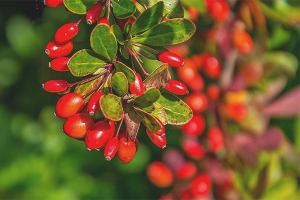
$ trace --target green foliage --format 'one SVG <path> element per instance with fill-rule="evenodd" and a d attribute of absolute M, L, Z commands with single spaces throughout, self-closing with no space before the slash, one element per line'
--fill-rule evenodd
<path fill-rule="evenodd" d="M 118 73 L 115 73 L 112 77 L 111 85 L 112 87 L 118 94 L 123 96 L 124 95 L 128 92 L 128 82 L 126 77 L 124 73 L 120 72 L 116 72 Z"/>
<path fill-rule="evenodd" d="M 120 1 L 116 0 L 112 0 L 114 10 L 113 8 L 113 10 L 115 17 L 121 19 L 127 18 L 134 14 L 136 9 L 134 2 L 131 0 L 124 0 Z"/>
<path fill-rule="evenodd" d="M 122 105 L 121 98 L 116 96 L 112 94 L 107 94 L 109 95 L 105 95 L 101 96 L 100 101 L 100 107 L 102 112 L 107 119 L 115 121 L 120 121 L 122 117 L 123 106 Z"/>
<path fill-rule="evenodd" d="M 86 14 L 89 8 L 97 2 L 97 0 L 64 0 L 64 5 L 65 5 L 67 9 L 76 14 Z"/>

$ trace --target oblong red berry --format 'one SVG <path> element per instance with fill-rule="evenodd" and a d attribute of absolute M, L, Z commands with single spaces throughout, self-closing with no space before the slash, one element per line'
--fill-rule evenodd
<path fill-rule="evenodd" d="M 209 99 L 215 101 L 219 99 L 220 95 L 220 89 L 217 85 L 213 84 L 211 84 L 207 86 L 207 95 Z"/>
<path fill-rule="evenodd" d="M 218 59 L 212 56 L 210 56 L 206 58 L 204 62 L 204 71 L 205 75 L 206 75 L 210 78 L 215 79 L 219 77 L 221 73 L 221 68 L 219 64 L 219 61 L 217 60 Z"/>
<path fill-rule="evenodd" d="M 191 178 L 197 174 L 197 169 L 196 165 L 192 162 L 187 162 L 179 168 L 176 172 L 176 177 L 181 180 L 187 179 Z"/>
<path fill-rule="evenodd" d="M 185 99 L 185 101 L 194 112 L 202 112 L 206 110 L 207 109 L 208 101 L 206 95 L 205 95 L 202 93 L 194 93 L 190 95 L 188 95 Z"/>
<path fill-rule="evenodd" d="M 204 118 L 200 115 L 195 113 L 191 120 L 187 123 L 183 125 L 183 132 L 188 135 L 193 136 L 198 136 L 202 134 L 205 128 L 205 122 Z"/>
<path fill-rule="evenodd" d="M 87 24 L 91 25 L 92 24 L 97 21 L 97 20 L 100 16 L 102 12 L 103 7 L 102 6 L 102 5 L 97 3 L 90 7 L 86 15 L 86 18 Z"/>
<path fill-rule="evenodd" d="M 185 84 L 183 84 L 183 83 L 176 80 L 170 80 L 168 84 L 166 84 L 165 89 L 175 94 L 180 95 L 184 95 L 188 94 L 188 90 Z"/>
<path fill-rule="evenodd" d="M 107 18 L 103 17 L 100 17 L 98 20 L 97 25 L 100 24 L 108 24 L 106 25 L 110 26 L 110 24 Z"/>
<path fill-rule="evenodd" d="M 115 121 L 110 120 L 109 122 L 111 129 L 110 139 L 111 138 L 113 138 L 115 133 Z"/>
<path fill-rule="evenodd" d="M 253 48 L 253 42 L 251 37 L 247 32 L 243 31 L 235 31 L 233 35 L 233 41 L 235 45 L 241 52 L 246 53 L 250 52 Z"/>
<path fill-rule="evenodd" d="M 131 93 L 137 95 L 135 96 L 139 96 L 143 94 L 146 90 L 141 77 L 139 73 L 135 73 L 135 81 L 129 84 Z"/>
<path fill-rule="evenodd" d="M 96 92 L 92 94 L 89 100 L 87 105 L 88 109 L 90 115 L 93 115 L 99 111 L 100 107 L 99 100 L 102 95 L 103 95 L 102 92 Z"/>
<path fill-rule="evenodd" d="M 47 6 L 52 7 L 56 7 L 63 6 L 64 5 L 63 0 L 44 0 L 44 4 Z"/>
<path fill-rule="evenodd" d="M 155 132 L 156 135 L 163 136 L 165 135 L 165 128 L 162 122 L 158 119 L 156 120 L 159 122 L 161 129 Z"/>
<path fill-rule="evenodd" d="M 198 197 L 199 198 L 207 196 L 210 193 L 211 189 L 211 181 L 210 177 L 204 174 L 200 174 L 193 180 L 191 188 L 191 191 L 194 197 Z"/>
<path fill-rule="evenodd" d="M 67 65 L 70 59 L 69 57 L 59 57 L 54 59 L 50 62 L 49 63 L 49 67 L 53 69 L 53 70 L 60 71 L 69 71 L 68 65 Z"/>
<path fill-rule="evenodd" d="M 115 137 L 110 139 L 109 139 L 106 145 L 105 144 L 104 152 L 104 156 L 107 161 L 110 161 L 115 155 L 119 147 L 119 140 Z"/>
<path fill-rule="evenodd" d="M 174 178 L 171 170 L 168 166 L 161 162 L 157 161 L 155 161 L 150 164 L 147 169 L 147 176 L 150 181 L 155 185 L 158 187 L 164 188 L 168 187 L 172 185 L 174 181 Z"/>
<path fill-rule="evenodd" d="M 57 30 L 55 34 L 54 39 L 57 44 L 62 44 L 70 40 L 78 33 L 79 29 L 77 23 L 75 23 L 71 22 L 73 23 L 68 23 L 62 26 Z"/>
<path fill-rule="evenodd" d="M 187 155 L 192 158 L 197 160 L 201 159 L 204 155 L 205 154 L 204 149 L 198 142 L 191 139 L 187 139 L 183 141 L 183 143 L 182 148 L 186 155 Z"/>
<path fill-rule="evenodd" d="M 71 52 L 73 48 L 73 42 L 71 41 L 69 41 L 63 44 L 56 44 L 54 40 L 52 40 L 47 44 L 45 52 L 49 57 L 53 58 L 66 56 L 71 53 Z"/>
<path fill-rule="evenodd" d="M 61 118 L 67 118 L 79 112 L 83 109 L 85 105 L 85 101 L 80 93 L 70 93 L 61 97 L 58 101 L 56 105 L 56 109 L 55 112 L 56 116 L 60 117 Z"/>
<path fill-rule="evenodd" d="M 93 119 L 90 115 L 79 113 L 67 118 L 63 126 L 63 132 L 67 135 L 71 137 L 79 139 L 79 138 L 83 138 L 90 127 L 94 124 Z"/>
<path fill-rule="evenodd" d="M 214 19 L 219 20 L 221 21 L 226 19 L 229 15 L 229 12 L 230 10 L 227 2 L 223 0 L 218 0 L 214 2 L 211 8 L 211 13 Z"/>
<path fill-rule="evenodd" d="M 159 147 L 163 149 L 164 147 L 165 149 L 167 141 L 165 136 L 160 136 L 156 134 L 151 132 L 147 129 L 146 130 L 147 134 L 151 141 Z"/>
<path fill-rule="evenodd" d="M 110 125 L 107 123 L 103 121 L 102 121 L 93 125 L 87 132 L 85 138 L 86 147 L 89 149 L 99 149 L 103 147 L 109 138 L 111 131 Z"/>
<path fill-rule="evenodd" d="M 136 151 L 136 147 L 135 143 L 130 140 L 129 138 L 121 137 L 119 141 L 119 148 L 117 152 L 117 156 L 120 162 L 124 163 L 128 163 L 129 162 L 134 158 Z"/>
<path fill-rule="evenodd" d="M 68 82 L 64 80 L 51 80 L 44 83 L 46 84 L 43 84 L 43 89 L 44 89 L 49 92 L 55 92 L 53 93 L 62 92 L 68 89 Z"/>
<path fill-rule="evenodd" d="M 167 63 L 172 66 L 175 67 L 183 66 L 184 64 L 183 59 L 177 55 L 171 52 L 165 51 L 163 51 L 159 53 L 158 58 L 161 61 L 165 63 Z"/>
<path fill-rule="evenodd" d="M 224 145 L 224 139 L 222 133 L 220 129 L 216 127 L 213 127 L 209 129 L 207 137 L 208 137 L 208 142 L 210 147 L 213 153 L 214 152 L 218 152 L 223 149 Z"/>

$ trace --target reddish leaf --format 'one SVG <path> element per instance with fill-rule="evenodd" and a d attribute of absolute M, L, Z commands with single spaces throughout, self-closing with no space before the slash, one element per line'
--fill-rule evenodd
<path fill-rule="evenodd" d="M 266 132 L 256 139 L 256 143 L 258 147 L 262 150 L 268 151 L 272 151 L 277 149 L 282 145 L 284 141 L 284 137 L 281 130 L 279 128 L 275 127 L 270 127 Z"/>
<path fill-rule="evenodd" d="M 131 141 L 135 141 L 136 139 L 137 134 L 139 130 L 141 120 L 137 114 L 134 111 L 131 104 L 127 104 L 126 106 L 125 113 L 125 119 L 126 129 L 128 134 Z"/>

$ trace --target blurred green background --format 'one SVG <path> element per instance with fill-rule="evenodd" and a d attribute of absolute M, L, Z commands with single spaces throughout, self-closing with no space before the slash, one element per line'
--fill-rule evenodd
<path fill-rule="evenodd" d="M 115 158 L 109 162 L 104 160 L 103 152 L 87 151 L 83 142 L 72 139 L 63 134 L 61 130 L 64 120 L 54 117 L 54 107 L 60 95 L 49 93 L 42 89 L 42 82 L 53 79 L 65 79 L 70 82 L 78 80 L 68 72 L 57 72 L 47 67 L 50 59 L 44 52 L 45 46 L 53 37 L 56 30 L 62 25 L 69 22 L 75 22 L 79 20 L 79 16 L 70 14 L 63 8 L 45 8 L 40 1 L 6 1 L 0 1 L 0 136 L 0 199 L 156 199 L 161 196 L 161 190 L 150 183 L 146 176 L 145 170 L 149 162 L 160 159 L 163 151 L 151 143 L 146 134 L 143 126 L 140 131 L 138 138 L 140 143 L 138 152 L 132 162 L 128 164 L 122 164 Z M 270 29 L 272 29 L 271 38 L 276 49 L 291 51 L 299 58 L 299 32 L 284 29 L 271 23 Z M 292 141 L 299 132 L 300 118 L 293 120 L 275 120 L 271 122 L 280 126 Z M 74 41 L 81 42 L 87 42 L 92 27 L 82 22 L 79 33 Z M 178 130 L 172 127 L 167 127 L 167 132 L 173 137 L 168 137 L 168 147 L 177 147 L 180 135 Z M 299 84 L 299 79 L 295 79 L 288 82 L 286 90 Z M 73 52 L 85 47 L 78 45 Z M 288 39 L 294 37 L 293 41 Z M 287 44 L 283 48 L 282 44 Z"/>

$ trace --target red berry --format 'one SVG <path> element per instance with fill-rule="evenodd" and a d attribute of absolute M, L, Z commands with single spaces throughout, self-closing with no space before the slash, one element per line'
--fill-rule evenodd
<path fill-rule="evenodd" d="M 171 52 L 165 51 L 163 51 L 159 53 L 158 58 L 159 60 L 172 66 L 175 67 L 183 66 L 184 64 L 183 59 L 177 55 Z"/>
<path fill-rule="evenodd" d="M 174 180 L 173 175 L 169 167 L 167 167 L 164 163 L 156 161 L 150 164 L 147 169 L 147 176 L 152 183 L 158 187 L 164 188 L 168 187 L 172 185 Z"/>
<path fill-rule="evenodd" d="M 165 136 L 160 136 L 154 133 L 151 133 L 147 128 L 146 130 L 147 134 L 151 141 L 159 147 L 163 149 L 164 147 L 165 149 L 167 141 Z"/>
<path fill-rule="evenodd" d="M 207 11 L 211 12 L 213 5 L 215 1 L 216 0 L 205 0 L 206 6 Z"/>
<path fill-rule="evenodd" d="M 246 53 L 250 52 L 253 48 L 253 42 L 251 37 L 247 32 L 243 31 L 235 31 L 233 34 L 233 41 L 235 45 L 241 52 Z"/>
<path fill-rule="evenodd" d="M 146 90 L 144 85 L 143 84 L 142 78 L 141 78 L 140 74 L 136 73 L 135 74 L 135 81 L 129 84 L 131 93 L 137 95 L 135 96 L 139 96 L 143 94 Z"/>
<path fill-rule="evenodd" d="M 221 21 L 226 19 L 228 17 L 229 13 L 229 7 L 226 1 L 222 0 L 218 0 L 214 2 L 211 9 L 211 13 L 214 19 L 219 20 Z"/>
<path fill-rule="evenodd" d="M 79 112 L 83 109 L 85 105 L 85 101 L 81 95 L 82 94 L 76 93 L 70 93 L 61 97 L 58 101 L 56 107 L 56 112 L 55 110 L 56 116 L 57 116 L 61 118 L 67 118 Z"/>
<path fill-rule="evenodd" d="M 224 145 L 224 139 L 222 133 L 220 129 L 216 127 L 211 127 L 213 128 L 209 129 L 207 137 L 208 137 L 208 142 L 210 147 L 213 152 L 218 152 L 223 149 Z"/>
<path fill-rule="evenodd" d="M 103 148 L 105 144 L 108 140 L 111 132 L 111 129 L 109 124 L 103 121 L 100 121 L 92 126 L 87 132 L 85 138 L 86 147 L 91 150 L 95 149 L 99 149 Z"/>
<path fill-rule="evenodd" d="M 69 41 L 63 44 L 56 44 L 54 40 L 52 40 L 47 44 L 45 52 L 49 57 L 53 58 L 66 56 L 71 53 L 71 52 L 73 48 L 73 42 L 71 41 Z"/>
<path fill-rule="evenodd" d="M 170 80 L 168 84 L 166 84 L 165 89 L 175 94 L 180 95 L 184 95 L 188 94 L 188 90 L 186 86 L 182 83 L 176 80 Z"/>
<path fill-rule="evenodd" d="M 107 18 L 103 17 L 100 17 L 98 20 L 97 24 L 108 24 L 106 25 L 110 26 L 110 24 Z"/>
<path fill-rule="evenodd" d="M 174 198 L 173 197 L 168 195 L 163 195 L 165 196 L 161 196 L 158 200 L 174 200 Z"/>
<path fill-rule="evenodd" d="M 232 119 L 237 121 L 241 121 L 245 119 L 247 115 L 247 108 L 244 104 L 238 103 L 231 103 L 226 105 L 226 111 L 228 116 L 232 118 Z"/>
<path fill-rule="evenodd" d="M 194 92 L 200 92 L 202 91 L 204 87 L 204 83 L 203 79 L 200 75 L 196 75 L 198 76 L 195 76 L 193 80 L 188 82 L 186 82 L 190 90 Z"/>
<path fill-rule="evenodd" d="M 78 25 L 77 23 L 68 23 L 62 26 L 57 30 L 55 34 L 54 39 L 57 44 L 62 44 L 69 41 L 70 40 L 77 34 L 79 30 Z"/>
<path fill-rule="evenodd" d="M 250 63 L 242 67 L 240 73 L 246 81 L 248 85 L 253 85 L 259 82 L 262 77 L 264 72 L 262 67 L 261 64 L 257 63 Z"/>
<path fill-rule="evenodd" d="M 188 95 L 185 99 L 185 101 L 194 112 L 202 112 L 206 110 L 208 103 L 207 96 L 202 93 L 194 93 L 190 95 Z"/>
<path fill-rule="evenodd" d="M 79 139 L 79 138 L 83 138 L 90 127 L 94 124 L 93 119 L 90 115 L 79 113 L 74 115 L 73 115 L 66 120 L 63 126 L 63 132 L 67 135 L 71 137 Z"/>
<path fill-rule="evenodd" d="M 115 133 L 115 121 L 110 120 L 109 122 L 111 129 L 110 139 L 111 138 L 113 138 Z"/>
<path fill-rule="evenodd" d="M 136 18 L 132 16 L 130 17 L 125 19 L 125 26 L 127 22 L 130 22 L 132 27 L 136 20 Z"/>
<path fill-rule="evenodd" d="M 102 92 L 96 92 L 92 94 L 89 100 L 87 105 L 88 109 L 90 115 L 93 115 L 99 111 L 100 107 L 99 100 L 102 95 L 103 95 Z"/>
<path fill-rule="evenodd" d="M 53 69 L 53 70 L 60 71 L 69 71 L 68 65 L 67 65 L 70 59 L 69 57 L 61 57 L 53 59 L 50 63 L 49 61 L 49 67 Z"/>
<path fill-rule="evenodd" d="M 176 177 L 179 179 L 184 180 L 189 179 L 196 175 L 197 171 L 197 169 L 196 165 L 192 162 L 187 162 L 176 171 Z"/>
<path fill-rule="evenodd" d="M 192 191 L 193 196 L 198 197 L 203 197 L 207 196 L 210 192 L 211 190 L 211 178 L 204 174 L 200 174 L 202 175 L 199 175 L 193 180 L 191 188 L 191 193 Z"/>
<path fill-rule="evenodd" d="M 117 151 L 119 146 L 119 141 L 116 137 L 112 137 L 114 138 L 109 139 L 106 145 L 105 146 L 104 151 L 104 155 L 106 160 L 109 161 L 113 158 Z"/>
<path fill-rule="evenodd" d="M 195 64 L 190 60 L 186 59 L 184 61 L 186 66 L 177 68 L 178 72 L 178 76 L 180 79 L 181 80 L 186 83 L 192 83 L 196 76 L 198 76 L 198 72 L 197 72 Z"/>
<path fill-rule="evenodd" d="M 127 133 L 125 129 L 121 129 L 119 132 L 118 137 L 119 141 L 122 137 L 125 137 Z"/>
<path fill-rule="evenodd" d="M 134 157 L 136 152 L 136 146 L 134 142 L 133 142 L 129 139 L 125 137 L 122 137 L 119 142 L 119 148 L 117 152 L 117 156 L 120 162 L 125 163 L 127 163 L 131 161 Z"/>
<path fill-rule="evenodd" d="M 56 7 L 63 6 L 64 5 L 63 0 L 44 0 L 44 4 L 47 6 L 52 7 Z"/>
<path fill-rule="evenodd" d="M 198 19 L 199 15 L 199 14 L 198 10 L 194 7 L 189 7 L 188 11 L 190 18 L 192 21 L 196 21 Z"/>
<path fill-rule="evenodd" d="M 155 132 L 156 135 L 163 136 L 165 135 L 165 128 L 161 121 L 158 119 L 156 120 L 159 122 L 161 129 Z"/>
<path fill-rule="evenodd" d="M 185 153 L 185 154 L 194 159 L 198 160 L 202 158 L 203 157 L 205 153 L 203 148 L 198 142 L 191 139 L 187 139 L 183 141 L 183 143 L 182 148 Z"/>
<path fill-rule="evenodd" d="M 187 123 L 183 125 L 183 130 L 185 134 L 192 136 L 198 136 L 202 134 L 205 128 L 205 122 L 204 118 L 200 115 L 195 113 L 191 120 Z"/>
<path fill-rule="evenodd" d="M 64 80 L 49 80 L 51 81 L 47 81 L 44 85 L 43 83 L 43 89 L 44 89 L 49 92 L 53 92 L 55 93 L 64 91 L 68 89 L 68 82 Z"/>
<path fill-rule="evenodd" d="M 211 84 L 207 86 L 207 95 L 210 100 L 215 101 L 219 99 L 220 95 L 220 89 L 217 85 Z"/>
<path fill-rule="evenodd" d="M 94 5 L 90 7 L 86 15 L 86 18 L 87 24 L 91 25 L 92 24 L 97 21 L 97 20 L 100 16 L 102 12 L 103 8 L 101 4 L 94 4 Z"/>
<path fill-rule="evenodd" d="M 210 78 L 215 79 L 219 77 L 221 72 L 221 68 L 220 67 L 219 62 L 215 57 L 211 56 L 209 56 L 206 60 L 205 58 L 204 65 L 204 73 Z"/>
<path fill-rule="evenodd" d="M 88 114 L 88 110 L 87 106 L 83 106 L 85 107 L 80 111 L 80 113 L 87 114 Z"/>

